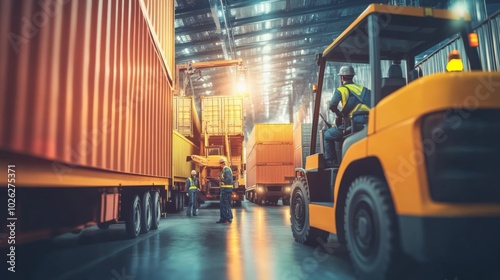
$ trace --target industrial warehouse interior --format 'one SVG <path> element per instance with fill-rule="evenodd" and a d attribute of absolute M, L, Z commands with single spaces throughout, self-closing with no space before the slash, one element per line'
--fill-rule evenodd
<path fill-rule="evenodd" d="M 354 0 L 0 0 L 0 173 L 1 183 L 0 279 L 188 279 L 220 279 L 457 280 L 500 280 L 500 191 L 496 176 L 500 170 L 500 69 L 500 0 L 398 0 L 376 1 Z"/>

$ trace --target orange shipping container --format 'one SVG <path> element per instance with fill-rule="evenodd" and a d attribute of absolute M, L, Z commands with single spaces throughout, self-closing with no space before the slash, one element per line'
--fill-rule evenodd
<path fill-rule="evenodd" d="M 290 181 L 286 180 L 285 181 L 285 177 L 293 177 L 295 168 L 292 163 L 288 165 L 258 165 L 247 171 L 246 178 L 246 182 L 247 186 L 254 186 L 257 184 L 290 184 Z"/>
<path fill-rule="evenodd" d="M 159 177 L 171 177 L 172 139 L 172 73 L 174 48 L 173 3 L 169 1 L 27 1 L 8 0 L 0 2 L 0 37 L 5 39 L 0 44 L 0 151 L 31 156 L 49 160 L 58 166 L 54 172 L 79 166 Z"/>
<path fill-rule="evenodd" d="M 249 137 L 246 146 L 248 154 L 256 143 L 266 142 L 264 143 L 273 142 L 293 142 L 292 124 L 255 124 Z"/>
<path fill-rule="evenodd" d="M 308 123 L 301 123 L 293 130 L 294 154 L 294 163 L 296 167 L 301 167 L 305 166 L 305 162 L 306 158 L 310 153 L 310 145 L 312 128 L 312 124 Z M 320 147 L 320 133 L 319 128 L 317 132 L 316 145 L 316 153 L 320 153 L 321 148 Z"/>
<path fill-rule="evenodd" d="M 150 34 L 155 42 L 160 55 L 167 66 L 166 67 L 170 77 L 175 80 L 174 74 L 175 64 L 175 54 L 174 50 L 175 46 L 175 38 L 174 34 L 175 30 L 174 24 L 175 20 L 174 5 L 174 1 L 156 0 L 129 1 L 124 2 L 137 2 L 142 5 L 143 13 L 144 14 L 152 33 Z"/>
<path fill-rule="evenodd" d="M 285 142 L 281 143 L 277 142 L 271 142 L 269 143 L 258 143 L 252 148 L 248 154 L 247 159 L 247 169 L 251 169 L 256 165 L 274 165 L 278 164 L 287 165 L 293 164 L 293 146 L 291 142 Z"/>

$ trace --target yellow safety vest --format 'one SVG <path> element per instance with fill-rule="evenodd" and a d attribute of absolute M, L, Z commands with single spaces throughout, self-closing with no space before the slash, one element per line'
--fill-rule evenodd
<path fill-rule="evenodd" d="M 370 108 L 360 100 L 364 99 L 363 98 L 362 94 L 364 87 L 360 85 L 354 84 L 346 84 L 336 89 L 341 93 L 342 108 L 343 106 L 343 110 L 347 104 L 347 103 L 349 96 L 349 89 L 354 96 L 355 94 L 355 96 L 360 103 L 359 103 L 349 112 L 349 116 L 352 116 L 353 113 L 359 111 L 369 111 Z"/>
<path fill-rule="evenodd" d="M 232 173 L 231 169 L 227 166 L 223 166 L 225 167 L 223 168 L 221 174 L 221 178 L 220 187 L 223 188 L 233 188 L 233 185 L 225 185 L 223 181 L 224 177 L 224 173 L 225 169 L 229 169 L 231 171 L 231 175 Z"/>
<path fill-rule="evenodd" d="M 197 187 L 194 182 L 192 178 L 190 176 L 188 179 L 190 183 L 189 190 L 196 190 L 197 188 Z"/>

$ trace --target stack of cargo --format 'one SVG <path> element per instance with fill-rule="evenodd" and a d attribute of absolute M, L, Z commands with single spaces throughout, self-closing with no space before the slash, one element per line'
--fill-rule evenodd
<path fill-rule="evenodd" d="M 244 131 L 243 112 L 243 97 L 239 96 L 201 96 L 201 105 L 202 133 L 210 135 L 243 135 Z"/>
<path fill-rule="evenodd" d="M 194 98 L 190 96 L 174 96 L 173 102 L 173 106 L 174 130 L 175 130 L 184 136 L 192 138 L 199 135 L 200 127 L 198 114 L 195 105 Z"/>
<path fill-rule="evenodd" d="M 228 159 L 228 164 L 233 169 L 234 187 L 232 197 L 233 202 L 239 206 L 244 198 L 245 181 L 242 176 L 243 170 L 243 154 L 244 132 L 243 107 L 243 96 L 201 96 L 201 116 L 202 132 L 201 136 L 202 140 L 200 145 L 203 156 L 222 156 Z M 208 165 L 203 168 L 201 175 L 202 188 L 205 192 L 207 200 L 212 200 L 219 201 L 220 197 L 220 178 L 219 174 L 220 170 L 220 166 L 217 159 L 214 166 Z"/>
<path fill-rule="evenodd" d="M 293 149 L 292 124 L 256 124 L 254 127 L 246 145 L 247 157 L 247 171 L 246 182 L 247 180 L 246 195 L 248 200 L 260 204 L 264 202 L 276 203 L 282 197 L 284 204 L 288 203 L 291 182 L 284 177 L 294 177 Z"/>
<path fill-rule="evenodd" d="M 300 123 L 295 129 L 293 133 L 294 159 L 294 163 L 295 167 L 305 167 L 306 158 L 310 153 L 312 125 L 311 123 Z M 316 153 L 320 153 L 320 132 L 318 128 L 317 132 L 316 143 L 316 150 L 315 148 Z"/>

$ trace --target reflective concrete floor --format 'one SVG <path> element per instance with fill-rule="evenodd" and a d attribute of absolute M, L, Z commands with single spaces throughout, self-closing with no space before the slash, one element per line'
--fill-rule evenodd
<path fill-rule="evenodd" d="M 140 236 L 133 240 L 127 239 L 123 224 L 113 225 L 107 230 L 100 230 L 96 227 L 91 227 L 78 234 L 66 234 L 49 241 L 20 248 L 17 254 L 18 263 L 16 275 L 18 279 L 104 279 L 108 280 L 171 279 L 336 279 L 348 280 L 355 279 L 347 254 L 341 250 L 334 250 L 332 255 L 319 248 L 309 247 L 296 243 L 292 236 L 289 219 L 289 207 L 280 206 L 258 206 L 244 201 L 242 208 L 233 208 L 234 220 L 232 224 L 215 224 L 219 217 L 219 205 L 202 205 L 198 217 L 186 217 L 185 213 L 171 214 L 166 218 L 162 218 L 159 229 Z M 335 246 L 330 239 L 328 246 L 328 252 Z"/>
<path fill-rule="evenodd" d="M 87 229 L 78 234 L 66 234 L 50 240 L 16 247 L 16 273 L 3 276 L 5 271 L 0 271 L 0 279 L 34 279 L 106 280 L 207 279 L 296 280 L 315 279 L 354 280 L 355 276 L 345 248 L 339 247 L 331 235 L 325 247 L 309 247 L 295 242 L 290 229 L 289 208 L 281 206 L 281 200 L 278 206 L 259 206 L 244 201 L 242 207 L 233 209 L 234 220 L 232 224 L 215 224 L 219 217 L 219 204 L 203 205 L 198 217 L 187 217 L 184 212 L 162 218 L 159 229 L 142 235 L 132 240 L 126 236 L 124 224 L 113 225 L 107 230 L 100 230 L 95 226 Z M 418 275 L 426 269 L 414 268 L 405 272 L 405 280 L 431 280 L 428 276 Z M 438 276 L 431 279 L 442 280 L 464 280 L 451 275 L 451 277 Z M 440 268 L 430 267 L 430 271 L 433 275 Z M 498 276 L 492 279 L 500 279 L 500 270 Z M 474 276 L 470 279 L 481 279 Z"/>

